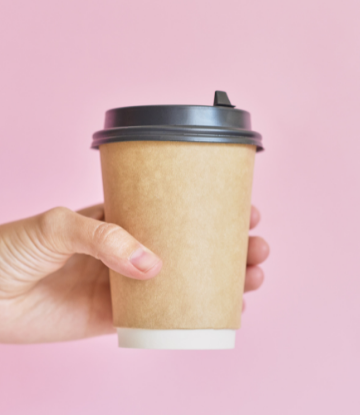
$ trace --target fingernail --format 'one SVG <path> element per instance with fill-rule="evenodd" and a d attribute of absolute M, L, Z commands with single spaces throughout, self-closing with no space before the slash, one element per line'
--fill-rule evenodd
<path fill-rule="evenodd" d="M 155 266 L 155 265 L 159 260 L 159 259 L 156 255 L 146 248 L 145 247 L 141 247 L 132 253 L 132 254 L 129 260 L 136 268 L 143 272 L 147 272 L 148 271 Z"/>

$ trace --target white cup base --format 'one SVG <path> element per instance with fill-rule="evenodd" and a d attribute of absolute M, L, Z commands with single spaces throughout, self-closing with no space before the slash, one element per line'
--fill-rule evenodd
<path fill-rule="evenodd" d="M 124 348 L 156 349 L 189 350 L 206 350 L 233 349 L 235 346 L 235 340 L 236 330 L 230 329 L 199 329 L 187 330 L 183 329 L 169 330 L 158 330 L 134 328 L 117 328 L 119 347 Z"/>

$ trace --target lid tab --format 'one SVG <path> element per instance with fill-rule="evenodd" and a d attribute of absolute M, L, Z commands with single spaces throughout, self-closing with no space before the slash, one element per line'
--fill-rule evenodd
<path fill-rule="evenodd" d="M 225 91 L 215 91 L 214 102 L 214 106 L 228 107 L 233 108 L 236 106 L 234 105 L 232 105 Z"/>

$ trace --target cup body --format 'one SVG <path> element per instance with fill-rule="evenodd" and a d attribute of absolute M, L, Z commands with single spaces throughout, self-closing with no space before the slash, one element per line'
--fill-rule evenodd
<path fill-rule="evenodd" d="M 106 221 L 119 225 L 163 259 L 163 267 L 159 275 L 150 280 L 140 281 L 128 278 L 110 270 L 111 289 L 114 324 L 116 328 L 154 330 L 237 330 L 240 326 L 247 251 L 251 201 L 251 192 L 256 146 L 246 144 L 161 141 L 144 141 L 115 142 L 100 145 Z"/>

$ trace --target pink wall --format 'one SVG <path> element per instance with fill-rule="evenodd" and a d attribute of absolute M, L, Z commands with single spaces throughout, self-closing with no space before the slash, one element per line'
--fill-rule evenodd
<path fill-rule="evenodd" d="M 170 1 L 72 0 L 50 1 L 2 0 L 0 14 L 0 132 L 0 222 L 12 220 L 59 205 L 78 208 L 103 200 L 98 153 L 89 149 L 91 134 L 102 127 L 104 110 L 116 106 L 144 104 L 212 104 L 214 89 L 226 90 L 234 104 L 252 112 L 254 128 L 264 135 L 266 152 L 257 156 L 253 200 L 262 212 L 263 221 L 256 232 L 271 241 L 272 253 L 265 265 L 266 281 L 260 292 L 247 295 L 247 307 L 235 351 L 188 352 L 117 350 L 114 336 L 63 344 L 22 346 L 0 345 L 0 413 L 5 415 L 80 414 L 169 415 L 356 414 L 360 413 L 359 384 L 360 379 L 359 224 L 360 135 L 359 130 L 360 92 L 359 0 L 248 0 L 196 0 Z"/>

